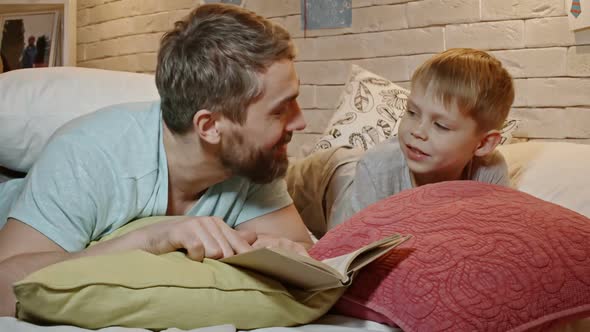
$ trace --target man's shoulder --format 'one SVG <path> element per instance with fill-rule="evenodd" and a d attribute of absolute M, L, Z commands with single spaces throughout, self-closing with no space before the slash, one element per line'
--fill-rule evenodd
<path fill-rule="evenodd" d="M 111 131 L 120 130 L 130 127 L 140 125 L 145 125 L 146 122 L 154 122 L 155 118 L 159 119 L 159 102 L 136 102 L 132 103 L 126 103 L 111 105 L 97 110 L 88 114 L 76 118 L 67 123 L 59 129 L 60 132 L 75 133 L 104 133 L 105 130 Z"/>
<path fill-rule="evenodd" d="M 75 119 L 63 126 L 54 134 L 46 148 L 63 153 L 76 154 L 70 158 L 73 158 L 95 154 L 103 156 L 104 162 L 108 162 L 110 168 L 116 169 L 127 176 L 139 176 L 153 171 L 158 162 L 158 154 L 160 143 L 160 120 L 159 103 L 130 103 L 110 106 L 96 111 L 92 113 Z"/>
<path fill-rule="evenodd" d="M 132 138 L 136 135 L 138 139 L 147 135 L 157 135 L 160 126 L 159 103 L 151 102 L 143 102 L 139 103 L 129 103 L 113 105 L 100 109 L 88 114 L 75 118 L 62 126 L 53 135 L 52 140 L 60 140 L 84 142 L 87 141 L 93 145 L 114 144 L 127 144 L 121 140 Z"/>

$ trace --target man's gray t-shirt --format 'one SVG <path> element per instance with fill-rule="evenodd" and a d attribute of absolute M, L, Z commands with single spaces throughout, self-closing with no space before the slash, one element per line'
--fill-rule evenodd
<path fill-rule="evenodd" d="M 163 128 L 159 102 L 115 105 L 78 118 L 61 127 L 53 136 L 25 178 L 13 180 L 0 184 L 0 229 L 8 217 L 17 219 L 39 231 L 67 251 L 80 251 L 90 242 L 109 234 L 132 220 L 149 216 L 166 215 L 168 203 L 168 169 L 166 153 L 163 143 Z M 267 184 L 256 184 L 243 177 L 234 176 L 208 188 L 201 197 L 186 214 L 194 216 L 216 216 L 222 219 L 231 227 L 293 204 L 284 180 L 280 179 Z"/>
<path fill-rule="evenodd" d="M 399 140 L 395 137 L 367 151 L 357 165 L 353 182 L 350 188 L 347 202 L 342 201 L 339 205 L 345 212 L 340 216 L 341 220 L 333 220 L 330 224 L 339 224 L 366 207 L 378 201 L 413 187 L 409 168 L 400 147 Z M 505 186 L 509 186 L 509 179 L 507 165 L 503 157 L 499 151 L 495 150 L 492 154 L 483 158 L 474 158 L 470 164 L 471 168 L 463 180 L 472 180 Z"/>

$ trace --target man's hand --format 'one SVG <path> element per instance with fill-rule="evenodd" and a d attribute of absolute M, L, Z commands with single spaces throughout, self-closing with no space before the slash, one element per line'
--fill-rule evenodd
<path fill-rule="evenodd" d="M 204 258 L 219 259 L 252 250 L 251 244 L 258 238 L 254 232 L 242 230 L 238 231 L 231 228 L 221 219 L 217 217 L 194 217 L 182 216 L 177 220 L 160 223 L 145 227 L 128 234 L 130 238 L 134 237 L 140 239 L 140 248 L 144 250 L 157 255 L 179 250 L 185 250 L 189 258 L 201 262 Z"/>
<path fill-rule="evenodd" d="M 257 248 L 276 248 L 287 251 L 292 252 L 305 256 L 309 256 L 305 247 L 301 244 L 285 238 L 271 236 L 269 235 L 258 235 L 257 239 L 252 245 L 252 247 Z"/>

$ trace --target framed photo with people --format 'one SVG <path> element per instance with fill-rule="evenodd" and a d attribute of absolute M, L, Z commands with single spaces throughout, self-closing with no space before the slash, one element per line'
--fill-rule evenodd
<path fill-rule="evenodd" d="M 42 12 L 31 12 L 4 14 L 0 17 L 0 25 L 2 29 L 0 37 L 0 52 L 5 67 L 7 66 L 12 69 L 46 67 L 55 66 L 57 47 L 60 43 L 59 30 L 59 11 L 44 11 Z"/>

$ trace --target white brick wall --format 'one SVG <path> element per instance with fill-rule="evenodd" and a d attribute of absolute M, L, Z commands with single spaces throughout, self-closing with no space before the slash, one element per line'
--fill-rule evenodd
<path fill-rule="evenodd" d="M 157 51 L 161 35 L 171 27 L 173 23 L 186 15 L 194 8 L 200 4 L 202 0 L 175 0 L 171 1 L 153 0 L 78 0 L 78 22 L 77 58 L 79 66 L 142 72 L 153 72 L 155 68 Z"/>
<path fill-rule="evenodd" d="M 311 144 L 319 137 L 329 122 L 352 63 L 357 64 L 408 88 L 413 70 L 433 54 L 452 47 L 472 47 L 487 50 L 500 59 L 514 77 L 517 93 L 512 116 L 521 120 L 521 125 L 515 136 L 524 139 L 569 139 L 577 142 L 590 143 L 590 29 L 574 33 L 570 32 L 564 0 L 353 0 L 353 24 L 350 28 L 301 31 L 300 0 L 242 0 L 246 7 L 285 26 L 291 33 L 299 50 L 298 60 L 296 64 L 302 83 L 299 101 L 309 123 L 305 132 L 295 136 L 291 152 L 297 154 L 302 144 Z M 194 0 L 78 0 L 78 64 L 82 66 L 142 72 L 153 72 L 155 68 L 158 37 L 202 1 Z"/>
<path fill-rule="evenodd" d="M 564 16 L 564 0 L 517 0 L 482 0 L 480 1 L 471 1 L 481 3 L 482 20 L 486 21 L 505 20 L 520 18 L 544 17 L 553 16 Z"/>

